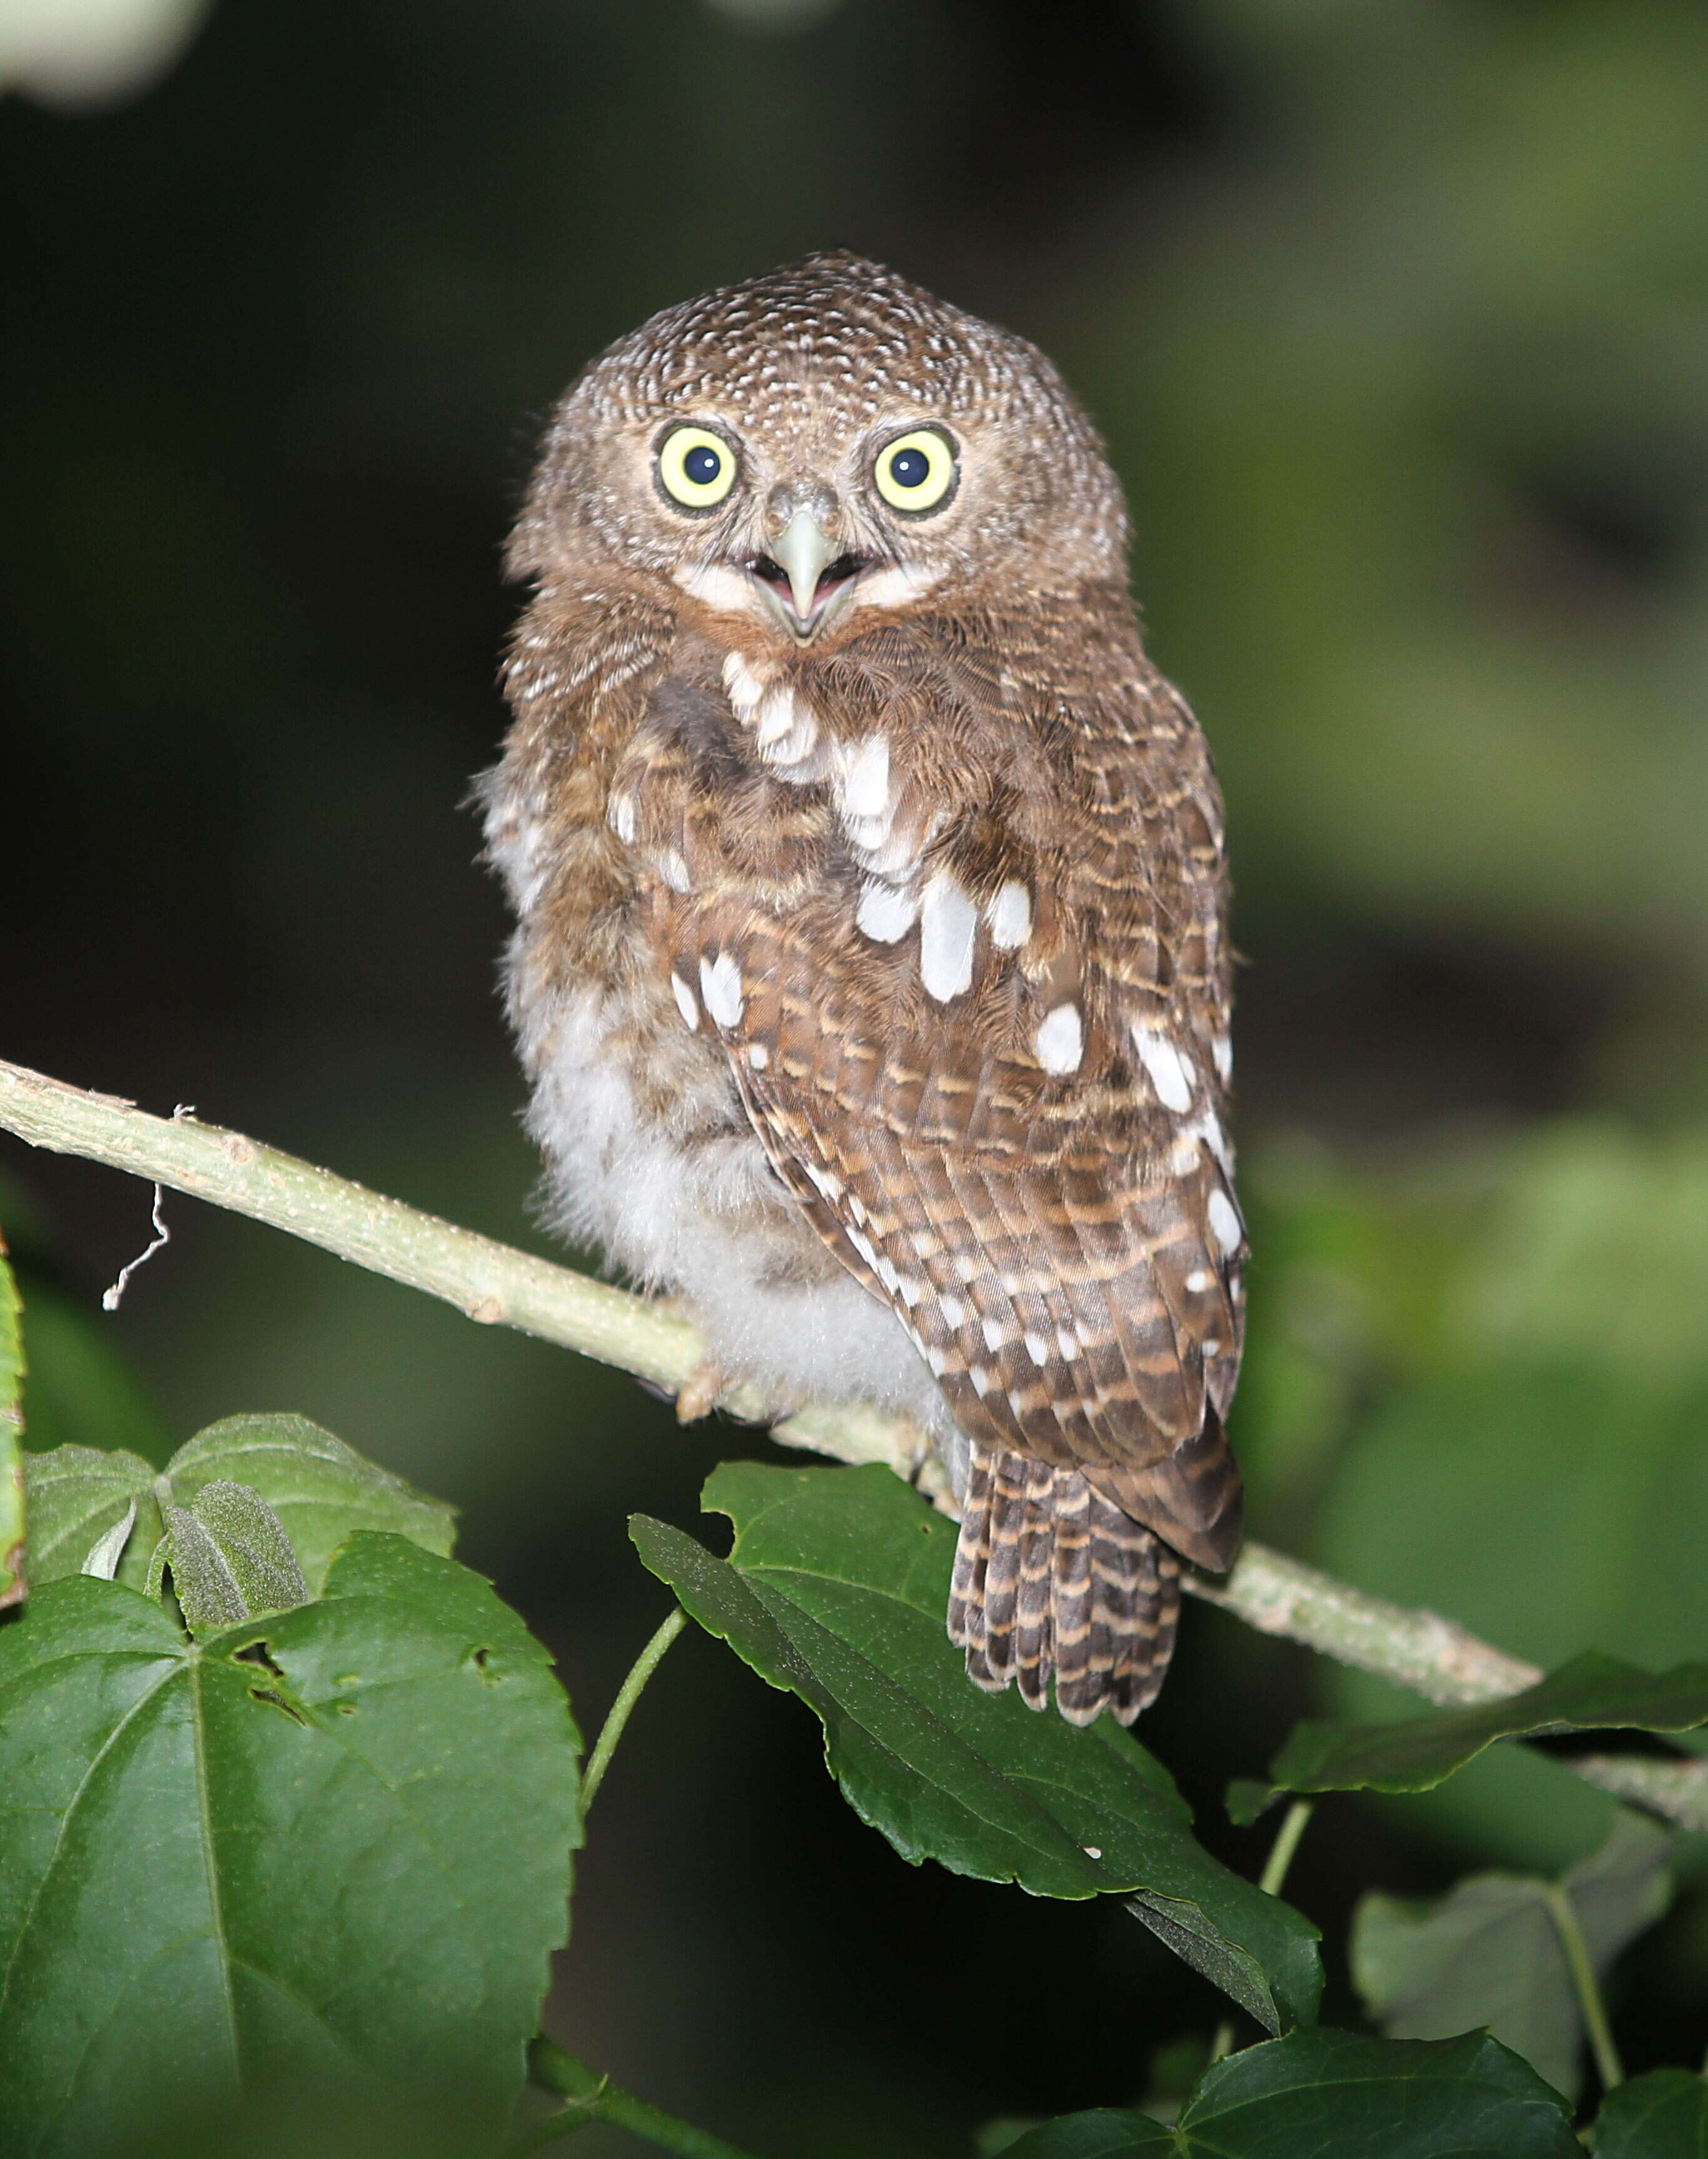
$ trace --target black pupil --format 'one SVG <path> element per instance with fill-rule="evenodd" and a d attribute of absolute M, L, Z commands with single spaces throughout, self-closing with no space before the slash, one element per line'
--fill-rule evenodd
<path fill-rule="evenodd" d="M 719 476 L 723 459 L 716 449 L 707 445 L 697 445 L 688 451 L 684 459 L 684 472 L 690 483 L 697 486 L 709 485 Z"/>
<path fill-rule="evenodd" d="M 929 476 L 930 467 L 927 455 L 920 449 L 909 448 L 898 451 L 892 458 L 890 468 L 892 479 L 898 486 L 910 489 L 922 484 Z"/>

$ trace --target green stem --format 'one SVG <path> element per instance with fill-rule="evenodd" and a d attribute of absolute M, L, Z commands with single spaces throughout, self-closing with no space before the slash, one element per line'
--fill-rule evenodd
<path fill-rule="evenodd" d="M 1307 1799 L 1295 1799 L 1290 1805 L 1276 1838 L 1259 1882 L 1260 1891 L 1278 1898 L 1306 1826 L 1312 1814 L 1314 1802 Z"/>
<path fill-rule="evenodd" d="M 594 2123 L 617 2126 L 684 2159 L 751 2159 L 739 2149 L 636 2098 L 578 2062 L 543 2036 L 534 2042 L 529 2057 L 531 2079 L 536 2085 L 562 2095 L 568 2102 L 562 2110 L 530 2125 L 507 2149 L 513 2159 Z"/>
<path fill-rule="evenodd" d="M 1624 2080 L 1623 2067 L 1610 2029 L 1588 1948 L 1567 1893 L 1557 1884 L 1549 1884 L 1546 1893 L 1550 1912 L 1575 1986 L 1602 2089 L 1609 2092 Z"/>
<path fill-rule="evenodd" d="M 1267 1857 L 1258 1886 L 1265 1893 L 1278 1897 L 1314 1806 L 1313 1800 L 1303 1799 L 1291 1803 Z M 1217 2028 L 1212 2044 L 1210 2060 L 1212 2065 L 1224 2058 L 1232 2050 L 1235 2030 L 1232 2019 L 1224 2019 Z"/>
<path fill-rule="evenodd" d="M 674 1608 L 640 1653 L 627 1676 L 602 1728 L 582 1782 L 582 1807 L 585 1813 L 604 1776 L 615 1747 L 639 1698 L 667 1649 L 686 1625 L 686 1615 L 679 1606 Z"/>

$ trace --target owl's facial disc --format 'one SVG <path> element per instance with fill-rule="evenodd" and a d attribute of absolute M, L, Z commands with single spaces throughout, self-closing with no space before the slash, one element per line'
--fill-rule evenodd
<path fill-rule="evenodd" d="M 716 410 L 694 421 L 671 420 L 651 439 L 652 500 L 666 504 L 672 520 L 694 520 L 703 536 L 663 568 L 678 587 L 719 612 L 755 615 L 800 648 L 822 639 L 832 626 L 868 612 L 910 606 L 956 566 L 956 549 L 919 529 L 963 500 L 960 444 L 942 423 L 895 423 L 879 432 L 829 424 L 779 437 L 775 427 L 739 432 L 728 414 Z M 954 527 L 962 516 L 957 509 L 944 522 Z"/>

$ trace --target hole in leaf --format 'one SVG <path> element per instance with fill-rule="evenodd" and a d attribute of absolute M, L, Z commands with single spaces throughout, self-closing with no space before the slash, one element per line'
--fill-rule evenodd
<path fill-rule="evenodd" d="M 233 1660 L 260 1667 L 283 1685 L 286 1682 L 286 1674 L 272 1656 L 265 1640 L 256 1640 L 233 1654 Z M 307 1727 L 310 1721 L 285 1694 L 272 1687 L 253 1686 L 249 1689 L 250 1699 L 279 1708 L 298 1724 Z"/>
<path fill-rule="evenodd" d="M 502 1684 L 503 1674 L 490 1669 L 491 1651 L 489 1647 L 483 1645 L 475 1648 L 471 1654 L 471 1659 L 480 1676 L 488 1684 Z"/>
<path fill-rule="evenodd" d="M 249 1691 L 251 1700 L 272 1706 L 282 1711 L 294 1722 L 307 1728 L 308 1719 L 281 1694 L 270 1688 L 251 1687 Z"/>

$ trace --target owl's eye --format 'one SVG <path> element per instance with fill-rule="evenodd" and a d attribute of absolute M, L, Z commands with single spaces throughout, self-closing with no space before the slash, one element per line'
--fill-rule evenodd
<path fill-rule="evenodd" d="M 878 454 L 874 476 L 879 495 L 893 508 L 918 514 L 939 507 L 948 496 L 958 474 L 955 453 L 945 437 L 933 428 L 914 431 L 888 443 Z"/>
<path fill-rule="evenodd" d="M 681 427 L 670 430 L 658 450 L 658 476 L 667 494 L 678 504 L 693 510 L 709 509 L 722 502 L 730 491 L 737 474 L 736 457 L 728 443 L 702 427 Z"/>

